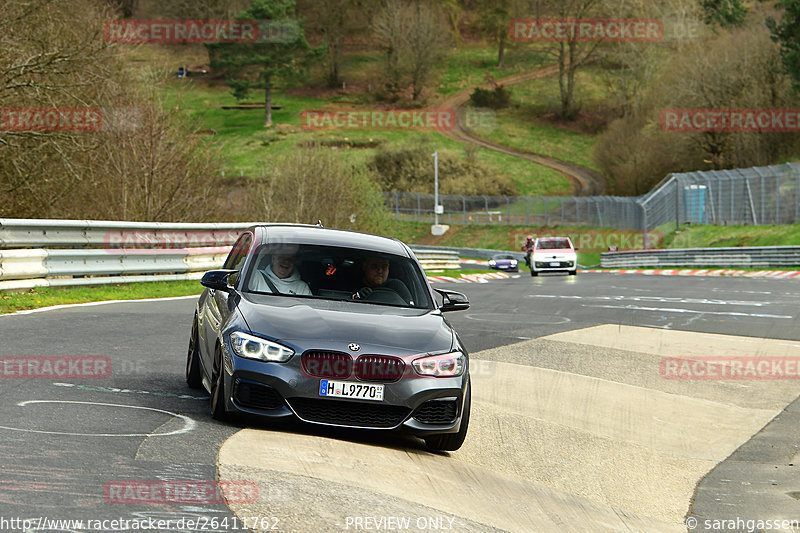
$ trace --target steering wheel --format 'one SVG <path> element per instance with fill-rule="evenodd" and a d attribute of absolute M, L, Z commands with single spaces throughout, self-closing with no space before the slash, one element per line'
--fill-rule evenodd
<path fill-rule="evenodd" d="M 364 301 L 398 305 L 406 305 L 409 303 L 404 301 L 402 297 L 394 290 L 392 288 L 379 286 L 372 288 L 372 291 L 365 298 L 359 298 L 356 292 L 356 298 L 361 299 Z"/>

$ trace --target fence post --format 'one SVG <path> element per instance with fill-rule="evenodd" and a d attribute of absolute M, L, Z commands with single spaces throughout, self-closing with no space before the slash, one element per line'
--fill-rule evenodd
<path fill-rule="evenodd" d="M 548 201 L 547 197 L 544 197 L 544 201 L 545 221 L 545 225 L 549 226 L 550 225 L 549 216 Z"/>
<path fill-rule="evenodd" d="M 510 203 L 509 197 L 505 195 L 504 194 L 505 201 L 506 199 L 507 209 L 507 213 L 506 224 L 510 224 L 511 222 Z"/>
<path fill-rule="evenodd" d="M 484 195 L 481 196 L 484 198 L 485 204 L 485 208 L 487 219 L 487 223 L 490 223 L 491 221 L 490 215 L 489 213 L 488 198 Z"/>
<path fill-rule="evenodd" d="M 648 249 L 647 226 L 647 212 L 644 203 L 640 204 L 642 211 L 642 225 L 643 245 L 643 249 L 646 250 Z"/>
<path fill-rule="evenodd" d="M 786 164 L 795 171 L 795 199 L 794 203 L 795 209 L 795 222 L 800 221 L 800 171 L 790 163 Z"/>
<path fill-rule="evenodd" d="M 400 218 L 399 217 L 399 193 L 396 191 L 394 191 L 395 205 L 395 209 L 396 217 Z"/>
<path fill-rule="evenodd" d="M 530 225 L 530 197 L 526 195 L 526 225 Z"/>
<path fill-rule="evenodd" d="M 765 177 L 758 167 L 752 167 L 752 168 L 760 178 L 760 197 L 760 210 L 759 217 L 762 222 L 762 224 L 766 223 L 767 218 L 766 215 L 766 188 Z"/>
<path fill-rule="evenodd" d="M 561 225 L 563 225 L 565 221 L 565 198 L 563 197 L 559 197 L 561 204 Z"/>
<path fill-rule="evenodd" d="M 462 213 L 463 223 L 466 224 L 467 222 L 466 200 L 464 195 L 460 195 L 462 199 Z"/>
<path fill-rule="evenodd" d="M 421 197 L 420 193 L 416 193 L 417 201 L 417 207 L 416 218 L 418 221 L 420 216 L 421 210 Z"/>
<path fill-rule="evenodd" d="M 675 209 L 676 231 L 680 228 L 680 181 L 676 176 L 675 183 L 675 194 L 676 198 Z"/>

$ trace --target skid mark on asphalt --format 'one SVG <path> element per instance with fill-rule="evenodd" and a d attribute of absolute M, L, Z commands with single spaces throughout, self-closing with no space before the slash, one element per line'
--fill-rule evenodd
<path fill-rule="evenodd" d="M 66 388 L 73 388 L 79 390 L 125 394 L 139 394 L 182 399 L 204 400 L 208 401 L 208 396 L 194 396 L 190 395 L 156 391 L 148 391 L 142 390 L 111 387 L 82 385 L 78 384 L 55 382 L 53 385 Z"/>

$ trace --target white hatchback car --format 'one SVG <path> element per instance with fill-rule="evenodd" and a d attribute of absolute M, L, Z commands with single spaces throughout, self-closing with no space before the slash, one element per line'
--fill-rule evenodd
<path fill-rule="evenodd" d="M 539 272 L 548 272 L 565 271 L 572 275 L 576 275 L 577 271 L 577 257 L 575 249 L 569 237 L 545 237 L 536 239 L 531 260 L 531 276 L 537 276 Z"/>

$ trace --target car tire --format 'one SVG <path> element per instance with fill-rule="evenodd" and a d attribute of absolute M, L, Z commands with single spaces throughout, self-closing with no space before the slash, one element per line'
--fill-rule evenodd
<path fill-rule="evenodd" d="M 577 269 L 575 270 L 569 271 L 568 273 L 573 276 L 577 274 Z"/>
<path fill-rule="evenodd" d="M 536 270 L 532 269 L 531 270 L 531 276 L 535 276 L 534 277 L 538 275 L 538 272 Z"/>
<path fill-rule="evenodd" d="M 190 388 L 197 389 L 202 388 L 202 375 L 200 367 L 199 355 L 199 339 L 196 316 L 193 322 L 187 357 L 186 374 L 186 380 L 187 384 Z"/>
<path fill-rule="evenodd" d="M 224 380 L 224 373 L 221 349 L 218 347 L 215 353 L 214 368 L 214 372 L 212 378 L 212 384 L 210 404 L 212 417 L 217 420 L 223 421 L 228 418 L 228 414 L 226 408 Z"/>
<path fill-rule="evenodd" d="M 425 437 L 425 443 L 428 448 L 437 451 L 454 451 L 459 449 L 465 440 L 469 423 L 471 407 L 471 386 L 468 381 L 466 393 L 466 397 L 462 414 L 461 424 L 458 432 L 454 433 L 437 435 Z"/>

